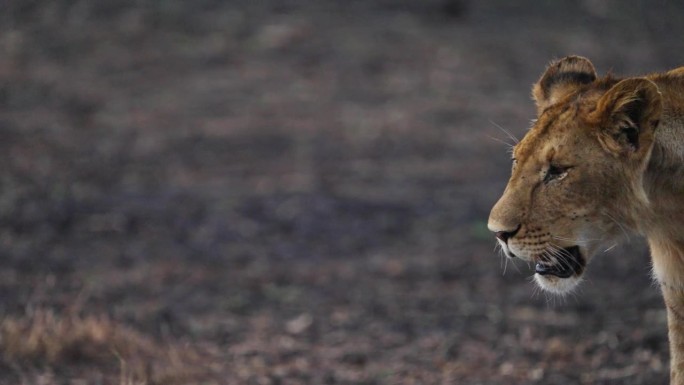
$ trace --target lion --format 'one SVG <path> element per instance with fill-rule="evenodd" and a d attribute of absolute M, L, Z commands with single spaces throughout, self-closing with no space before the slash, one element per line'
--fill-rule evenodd
<path fill-rule="evenodd" d="M 532 90 L 537 109 L 537 118 L 522 140 L 514 146 L 511 177 L 501 197 L 491 211 L 488 224 L 507 257 L 534 263 L 534 279 L 542 289 L 555 293 L 568 293 L 579 284 L 592 257 L 607 245 L 612 245 L 629 232 L 645 236 L 650 248 L 654 279 L 659 284 L 667 308 L 671 364 L 671 384 L 684 384 L 684 66 L 668 72 L 639 77 L 618 78 L 610 75 L 599 78 L 591 62 L 584 57 L 570 56 L 550 64 Z"/>

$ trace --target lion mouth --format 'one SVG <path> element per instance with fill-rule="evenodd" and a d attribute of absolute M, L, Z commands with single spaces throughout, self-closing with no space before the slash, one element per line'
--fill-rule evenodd
<path fill-rule="evenodd" d="M 584 269 L 585 261 L 578 246 L 573 246 L 561 250 L 561 252 L 553 255 L 553 256 L 545 254 L 540 257 L 540 261 L 535 264 L 535 273 L 544 276 L 548 275 L 555 276 L 559 278 L 568 278 L 574 275 L 580 275 Z"/>

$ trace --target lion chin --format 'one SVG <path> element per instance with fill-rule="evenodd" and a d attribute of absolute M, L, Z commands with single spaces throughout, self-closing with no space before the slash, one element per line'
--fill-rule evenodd
<path fill-rule="evenodd" d="M 548 292 L 559 295 L 564 295 L 573 291 L 582 281 L 582 277 L 578 276 L 573 276 L 566 278 L 560 278 L 555 276 L 551 276 L 536 274 L 534 274 L 534 280 L 541 289 Z"/>

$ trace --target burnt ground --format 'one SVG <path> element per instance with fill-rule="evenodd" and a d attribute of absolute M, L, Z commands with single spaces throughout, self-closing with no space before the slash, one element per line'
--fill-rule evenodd
<path fill-rule="evenodd" d="M 570 54 L 589 56 L 601 73 L 634 74 L 667 70 L 684 64 L 684 7 L 668 1 L 591 1 L 569 2 L 432 0 L 310 1 L 9 1 L 0 13 L 0 384 L 174 384 L 663 384 L 668 380 L 666 318 L 658 291 L 650 282 L 648 252 L 638 239 L 595 260 L 580 291 L 566 298 L 546 297 L 531 285 L 529 266 L 504 265 L 486 228 L 487 213 L 503 189 L 508 173 L 507 136 L 498 126 L 522 137 L 534 112 L 528 90 L 550 59 Z"/>

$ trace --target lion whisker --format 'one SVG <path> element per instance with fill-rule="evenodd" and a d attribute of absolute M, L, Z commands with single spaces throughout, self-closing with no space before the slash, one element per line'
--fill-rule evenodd
<path fill-rule="evenodd" d="M 511 144 L 505 141 L 495 137 L 488 135 L 486 135 L 489 139 L 493 140 L 502 144 L 506 146 L 510 152 L 515 146 L 515 144 Z"/>
<path fill-rule="evenodd" d="M 625 236 L 628 241 L 631 241 L 629 234 L 622 224 L 615 218 L 608 213 L 604 211 L 601 213 L 604 215 L 614 222 L 621 230 Z"/>
<path fill-rule="evenodd" d="M 582 240 L 581 240 L 574 238 L 564 237 L 560 236 L 552 235 L 552 238 L 556 240 L 565 241 L 575 244 L 586 245 L 590 244 L 592 242 L 599 242 L 603 240 L 599 238 L 589 238 Z"/>
<path fill-rule="evenodd" d="M 569 269 L 573 267 L 572 266 L 567 257 L 571 257 L 568 251 L 552 243 L 547 243 L 547 250 L 551 255 L 555 257 L 557 263 L 558 263 L 565 268 Z"/>
<path fill-rule="evenodd" d="M 515 136 L 509 131 L 504 128 L 492 120 L 490 120 L 488 121 L 492 124 L 507 135 L 510 139 L 514 141 L 515 145 L 519 143 L 519 139 Z"/>
<path fill-rule="evenodd" d="M 614 248 L 619 244 L 617 243 L 615 243 L 609 247 L 608 248 L 604 250 L 604 253 L 608 252 Z"/>

